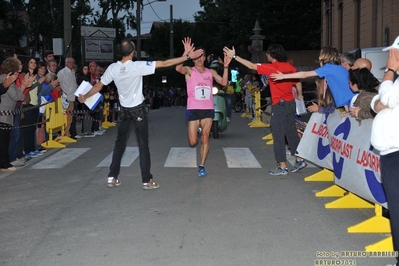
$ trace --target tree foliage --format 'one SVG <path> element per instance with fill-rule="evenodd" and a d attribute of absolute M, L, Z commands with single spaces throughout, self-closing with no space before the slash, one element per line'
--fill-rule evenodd
<path fill-rule="evenodd" d="M 21 38 L 26 34 L 26 22 L 23 20 L 21 11 L 24 11 L 25 7 L 24 2 L 21 0 L 10 1 L 0 0 L 0 18 L 2 25 L 3 30 L 0 31 L 0 38 L 2 44 L 13 46 L 19 46 Z"/>
<path fill-rule="evenodd" d="M 135 17 L 133 13 L 131 12 L 136 4 L 137 0 L 117 0 L 119 1 L 111 0 L 99 0 L 99 6 L 100 10 L 96 12 L 94 19 L 94 25 L 98 26 L 107 27 L 112 27 L 116 29 L 117 35 L 117 41 L 120 41 L 125 35 L 126 27 L 136 27 Z"/>
<path fill-rule="evenodd" d="M 64 38 L 64 17 L 63 8 L 64 0 L 30 0 L 27 4 L 27 10 L 29 17 L 28 31 L 30 37 L 30 41 L 29 45 L 32 49 L 34 54 L 35 52 L 42 53 L 44 50 L 52 48 L 52 38 Z M 80 26 L 90 23 L 92 13 L 92 9 L 90 6 L 90 0 L 71 0 L 71 5 L 72 39 L 73 55 L 75 58 L 80 58 Z"/>
<path fill-rule="evenodd" d="M 158 27 L 154 27 L 151 33 L 151 38 L 147 39 L 143 47 L 148 53 L 150 56 L 149 60 L 157 60 L 166 59 L 170 57 L 170 22 L 166 22 Z M 173 55 L 176 57 L 182 55 L 183 51 L 182 39 L 187 36 L 193 36 L 195 29 L 194 23 L 180 20 L 173 20 Z M 163 69 L 158 69 L 153 79 L 153 86 L 162 86 L 161 79 L 162 81 L 162 76 L 167 76 L 168 84 L 173 84 L 176 86 L 184 87 L 185 82 L 181 75 L 175 71 L 174 67 Z"/>
<path fill-rule="evenodd" d="M 320 1 L 308 0 L 288 0 L 284 1 L 266 0 L 253 0 L 249 1 L 235 0 L 198 0 L 203 10 L 194 15 L 195 23 L 186 22 L 179 20 L 174 21 L 174 32 L 173 36 L 174 50 L 174 55 L 179 55 L 184 50 L 181 41 L 186 35 L 192 37 L 194 43 L 205 48 L 208 54 L 213 53 L 222 56 L 222 46 L 234 46 L 241 55 L 248 54 L 248 47 L 251 43 L 250 37 L 254 35 L 253 28 L 257 19 L 262 29 L 260 34 L 265 36 L 264 45 L 264 50 L 269 43 L 281 43 L 287 50 L 320 49 L 320 29 L 321 25 L 320 12 L 321 5 Z M 64 38 L 63 0 L 16 0 L 12 1 L 0 0 L 0 19 L 4 25 L 4 30 L 0 31 L 0 37 L 3 44 L 18 45 L 22 35 L 29 35 L 29 46 L 34 51 L 42 51 L 52 47 L 52 38 Z M 79 63 L 81 51 L 81 43 L 80 30 L 81 26 L 88 26 L 111 27 L 116 28 L 118 43 L 125 35 L 127 28 L 135 29 L 137 24 L 132 11 L 138 0 L 96 0 L 94 6 L 90 0 L 71 0 L 72 20 L 72 39 L 73 55 Z M 148 51 L 152 58 L 163 59 L 169 57 L 170 29 L 170 23 L 165 23 L 161 27 L 152 29 L 151 36 L 143 48 Z M 29 21 L 23 21 L 17 16 L 11 14 L 13 10 L 27 10 Z"/>
<path fill-rule="evenodd" d="M 251 43 L 250 37 L 254 34 L 253 29 L 257 19 L 262 29 L 261 35 L 265 35 L 264 45 L 266 46 L 270 43 L 279 43 L 284 46 L 286 50 L 320 49 L 320 30 L 321 26 L 320 11 L 321 5 L 320 1 L 308 0 L 290 0 L 284 1 L 262 0 L 253 0 L 249 2 L 238 0 L 200 0 L 200 5 L 204 10 L 199 12 L 195 17 L 197 30 L 194 37 L 197 42 L 206 42 L 206 46 L 213 50 L 220 51 L 224 45 L 233 46 L 244 52 Z"/>

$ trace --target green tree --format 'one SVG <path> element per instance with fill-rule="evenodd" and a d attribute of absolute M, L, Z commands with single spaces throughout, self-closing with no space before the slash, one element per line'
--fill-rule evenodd
<path fill-rule="evenodd" d="M 25 34 L 26 36 L 26 26 L 24 21 L 22 17 L 21 18 L 22 12 L 20 11 L 24 11 L 25 6 L 23 1 L 19 0 L 14 1 L 10 1 L 0 0 L 0 20 L 3 24 L 2 26 L 3 30 L 0 31 L 0 39 L 2 44 L 14 46 L 20 46 L 20 41 Z"/>
<path fill-rule="evenodd" d="M 261 34 L 265 36 L 264 44 L 267 45 L 274 42 L 282 44 L 288 50 L 315 49 L 319 49 L 320 45 L 320 30 L 321 24 L 320 15 L 321 1 L 307 0 L 289 0 L 285 1 L 259 0 L 253 0 L 249 3 L 244 1 L 236 0 L 200 0 L 200 5 L 204 10 L 199 12 L 195 17 L 197 31 L 193 38 L 205 41 L 210 49 L 219 51 L 225 45 L 231 46 L 233 45 L 242 53 L 247 53 L 247 48 L 251 43 L 250 36 L 254 34 L 252 29 L 258 19 L 262 30 Z"/>
<path fill-rule="evenodd" d="M 117 0 L 119 1 L 111 0 L 99 0 L 99 4 L 100 10 L 96 12 L 93 25 L 103 27 L 111 27 L 116 29 L 117 35 L 116 40 L 118 44 L 124 36 L 126 31 L 126 27 L 136 28 L 136 24 L 135 17 L 132 12 L 133 9 L 136 4 L 137 0 Z"/>
<path fill-rule="evenodd" d="M 159 27 L 154 28 L 151 33 L 151 38 L 149 38 L 143 47 L 148 53 L 150 56 L 149 60 L 162 60 L 170 57 L 170 22 L 166 22 Z M 173 53 L 175 57 L 182 55 L 184 49 L 181 41 L 184 37 L 193 35 L 195 30 L 194 24 L 189 22 L 183 21 L 181 19 L 173 21 Z M 163 87 L 162 80 L 162 76 L 166 76 L 168 81 L 167 86 L 174 86 L 185 87 L 185 82 L 181 74 L 177 73 L 174 67 L 163 69 L 158 69 L 152 78 L 150 84 L 153 86 Z"/>
<path fill-rule="evenodd" d="M 81 40 L 81 26 L 85 26 L 91 24 L 93 20 L 92 16 L 93 14 L 93 9 L 90 5 L 90 0 L 81 1 L 83 0 L 72 0 L 71 6 L 72 6 L 71 14 L 72 28 L 73 26 L 71 44 L 73 48 L 72 51 L 73 55 L 72 55 L 78 65 L 82 60 L 82 53 L 81 49 L 82 45 Z"/>
<path fill-rule="evenodd" d="M 30 42 L 29 45 L 33 48 L 33 52 L 38 52 L 40 53 L 44 50 L 52 48 L 52 38 L 64 38 L 63 0 L 30 0 L 27 4 L 27 10 L 29 17 L 29 21 L 28 30 L 30 38 Z M 80 25 L 86 25 L 91 22 L 92 9 L 90 6 L 90 0 L 71 0 L 71 14 L 73 31 L 72 32 L 72 46 L 73 56 L 79 63 L 81 42 L 80 33 Z"/>

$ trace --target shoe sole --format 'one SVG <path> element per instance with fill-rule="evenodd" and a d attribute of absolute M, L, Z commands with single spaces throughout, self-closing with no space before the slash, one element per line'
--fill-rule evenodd
<path fill-rule="evenodd" d="M 116 187 L 121 185 L 121 181 L 119 184 L 108 183 L 107 186 L 109 188 L 111 188 Z"/>
<path fill-rule="evenodd" d="M 2 172 L 16 172 L 17 170 L 18 169 L 13 170 L 15 169 L 10 170 L 8 169 L 1 169 Z"/>
<path fill-rule="evenodd" d="M 144 187 L 143 185 L 143 190 L 149 190 L 158 189 L 159 187 L 160 186 L 154 187 Z"/>
<path fill-rule="evenodd" d="M 15 167 L 22 166 L 26 165 L 21 163 L 20 164 L 16 164 L 10 163 Z"/>
<path fill-rule="evenodd" d="M 288 176 L 288 173 L 284 174 L 277 174 L 269 173 L 270 175 L 275 176 Z"/>

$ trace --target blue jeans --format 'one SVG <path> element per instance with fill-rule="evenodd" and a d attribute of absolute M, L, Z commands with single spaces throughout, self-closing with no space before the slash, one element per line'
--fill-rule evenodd
<path fill-rule="evenodd" d="M 141 104 L 140 106 L 129 108 L 121 107 L 121 114 L 120 114 L 117 126 L 117 139 L 116 139 L 113 153 L 112 162 L 110 166 L 110 174 L 107 176 L 117 178 L 120 172 L 120 168 L 121 160 L 129 138 L 132 127 L 134 126 L 139 149 L 140 165 L 142 180 L 143 183 L 148 183 L 153 176 L 150 172 L 151 162 L 149 147 L 148 130 L 148 121 L 145 110 L 145 105 Z"/>

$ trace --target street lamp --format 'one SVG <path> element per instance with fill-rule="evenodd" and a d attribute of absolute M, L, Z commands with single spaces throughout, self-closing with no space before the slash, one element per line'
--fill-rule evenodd
<path fill-rule="evenodd" d="M 136 15 L 137 33 L 136 50 L 137 56 L 137 60 L 141 60 L 141 10 L 142 6 L 143 6 L 156 2 L 163 2 L 168 0 L 156 0 L 149 2 L 145 4 L 142 3 L 142 0 L 137 0 Z"/>

